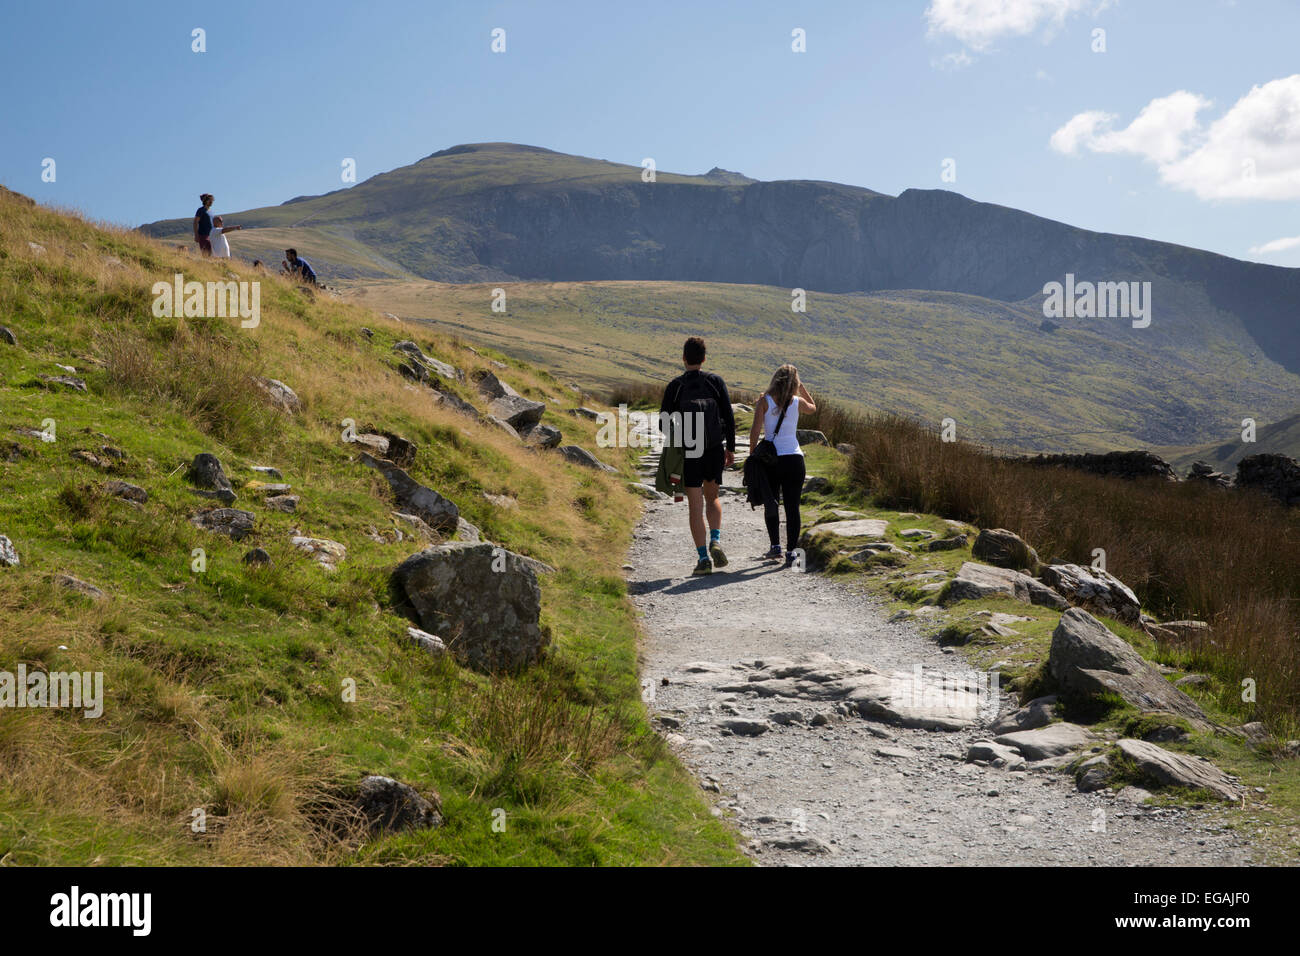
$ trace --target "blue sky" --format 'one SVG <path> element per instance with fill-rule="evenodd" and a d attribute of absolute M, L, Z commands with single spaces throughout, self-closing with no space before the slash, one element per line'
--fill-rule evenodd
<path fill-rule="evenodd" d="M 947 189 L 1092 229 L 1145 236 L 1280 265 L 1300 267 L 1300 5 L 1292 0 L 934 0 L 690 2 L 337 2 L 294 3 L 58 2 L 7 5 L 0 31 L 0 182 L 40 200 L 127 225 L 192 214 L 201 190 L 217 194 L 217 211 L 243 209 L 339 188 L 341 159 L 355 158 L 358 181 L 461 142 L 512 141 L 634 164 L 652 156 L 661 170 L 699 174 L 716 165 L 762 179 L 811 178 L 851 183 L 894 194 L 910 187 Z M 491 53 L 491 30 L 506 29 L 506 52 Z M 791 51 L 793 29 L 806 30 L 806 53 Z M 193 29 L 205 30 L 206 53 L 192 52 Z M 55 159 L 55 182 L 41 181 L 45 158 Z M 941 180 L 945 159 L 955 160 L 956 181 Z M 1093 52 L 1095 29 L 1105 30 L 1105 52 Z"/>

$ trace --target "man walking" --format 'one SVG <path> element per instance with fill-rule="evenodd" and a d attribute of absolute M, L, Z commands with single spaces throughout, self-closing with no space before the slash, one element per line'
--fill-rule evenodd
<path fill-rule="evenodd" d="M 667 431 L 669 443 L 685 449 L 683 484 L 688 501 L 690 526 L 698 558 L 693 575 L 711 574 L 714 566 L 723 567 L 729 562 L 720 546 L 722 510 L 718 495 L 724 469 L 733 465 L 735 444 L 735 420 L 726 386 L 721 376 L 700 370 L 707 356 L 703 338 L 691 337 L 685 343 L 682 360 L 686 371 L 666 386 L 660 410 L 661 431 Z"/>

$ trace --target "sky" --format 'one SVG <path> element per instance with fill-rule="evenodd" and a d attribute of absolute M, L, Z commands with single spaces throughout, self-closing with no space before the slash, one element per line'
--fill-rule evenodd
<path fill-rule="evenodd" d="M 316 0 L 310 3 L 48 2 L 5 5 L 0 34 L 0 183 L 42 201 L 124 226 L 193 214 L 200 191 L 216 194 L 215 212 L 245 209 L 342 188 L 344 160 L 354 160 L 357 182 L 460 143 L 508 141 L 637 165 L 651 157 L 660 171 L 702 173 L 717 165 L 759 179 L 822 179 L 896 194 L 907 188 L 942 188 L 1094 230 L 1142 236 L 1277 265 L 1300 267 L 1300 8 L 1296 0 L 700 0 L 681 2 Z M 492 50 L 496 30 L 504 31 L 504 51 Z"/>

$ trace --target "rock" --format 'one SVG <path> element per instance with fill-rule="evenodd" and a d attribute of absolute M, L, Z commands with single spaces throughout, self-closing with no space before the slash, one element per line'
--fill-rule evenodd
<path fill-rule="evenodd" d="M 440 637 L 414 627 L 407 627 L 407 635 L 415 645 L 434 657 L 442 657 L 447 651 L 447 647 Z"/>
<path fill-rule="evenodd" d="M 1192 620 L 1181 620 L 1162 623 L 1158 625 L 1159 631 L 1172 636 L 1162 641 L 1181 645 L 1212 641 L 1213 630 L 1207 622 Z M 1159 634 L 1156 639 L 1161 639 Z"/>
<path fill-rule="evenodd" d="M 562 433 L 557 429 L 551 426 L 539 423 L 529 428 L 520 435 L 527 444 L 546 449 L 556 448 L 562 440 Z"/>
<path fill-rule="evenodd" d="M 590 452 L 576 445 L 564 445 L 557 449 L 566 459 L 572 463 L 586 467 L 616 473 L 616 469 L 600 461 Z"/>
<path fill-rule="evenodd" d="M 245 484 L 245 490 L 267 497 L 288 494 L 291 490 L 291 485 L 284 483 L 266 483 L 254 480 Z"/>
<path fill-rule="evenodd" d="M 830 845 L 815 837 L 809 836 L 802 836 L 798 837 L 787 837 L 768 840 L 764 845 L 774 849 L 793 851 L 817 854 L 831 854 L 835 851 Z"/>
<path fill-rule="evenodd" d="M 457 522 L 457 529 L 453 536 L 454 540 L 470 542 L 478 542 L 482 540 L 482 533 L 476 526 L 466 520 L 462 517 L 458 517 Z"/>
<path fill-rule="evenodd" d="M 314 560 L 324 568 L 331 571 L 336 570 L 338 562 L 346 558 L 346 546 L 331 540 L 296 535 L 291 537 L 290 542 L 294 548 L 312 556 Z"/>
<path fill-rule="evenodd" d="M 629 490 L 648 500 L 667 500 L 670 496 L 657 490 L 648 484 L 636 482 L 629 482 L 627 486 Z"/>
<path fill-rule="evenodd" d="M 813 444 L 819 444 L 829 447 L 829 442 L 824 433 L 818 430 L 806 429 L 796 429 L 796 436 L 797 440 L 800 445 Z"/>
<path fill-rule="evenodd" d="M 792 660 L 772 659 L 739 666 L 747 672 L 743 681 L 717 687 L 718 692 L 752 694 L 762 697 L 780 697 L 842 705 L 847 712 L 901 726 L 935 729 L 956 730 L 971 726 L 978 721 L 982 701 L 979 687 L 937 674 L 923 673 L 919 684 L 912 673 L 885 674 L 865 664 L 833 659 L 823 653 L 812 653 Z"/>
<path fill-rule="evenodd" d="M 394 519 L 409 526 L 414 535 L 428 541 L 435 540 L 439 535 L 419 516 L 394 510 L 391 514 Z M 458 516 L 458 530 L 460 520 Z"/>
<path fill-rule="evenodd" d="M 517 431 L 524 431 L 539 422 L 546 409 L 546 404 L 537 402 L 518 396 L 493 399 L 489 406 L 490 415 L 505 422 Z"/>
<path fill-rule="evenodd" d="M 0 566 L 12 567 L 20 565 L 20 558 L 16 548 L 8 537 L 4 535 L 0 535 Z"/>
<path fill-rule="evenodd" d="M 107 495 L 142 504 L 147 502 L 148 494 L 144 489 L 126 482 L 113 480 L 105 482 L 101 487 L 103 492 Z"/>
<path fill-rule="evenodd" d="M 893 759 L 910 759 L 916 756 L 915 752 L 906 748 L 894 747 L 879 747 L 875 748 L 875 755 Z"/>
<path fill-rule="evenodd" d="M 265 503 L 267 507 L 273 510 L 284 513 L 295 513 L 301 498 L 296 495 L 287 494 L 270 496 L 265 499 Z"/>
<path fill-rule="evenodd" d="M 1270 736 L 1264 724 L 1258 721 L 1242 724 L 1237 729 L 1238 732 L 1249 740 L 1254 743 L 1262 743 L 1267 741 Z"/>
<path fill-rule="evenodd" d="M 961 549 L 967 545 L 969 539 L 967 535 L 959 534 L 945 538 L 929 541 L 925 546 L 925 550 L 932 552 Z"/>
<path fill-rule="evenodd" d="M 1064 467 L 1099 475 L 1129 479 L 1152 476 L 1163 478 L 1170 481 L 1177 481 L 1177 475 L 1169 464 L 1151 452 L 1143 450 L 1110 452 L 1102 454 L 1044 454 L 1018 459 L 1026 464 L 1051 467 Z"/>
<path fill-rule="evenodd" d="M 1169 712 L 1184 718 L 1198 729 L 1209 729 L 1211 723 L 1198 705 L 1170 683 L 1135 650 L 1088 613 L 1078 608 L 1071 608 L 1063 614 L 1053 633 L 1048 662 L 1048 671 L 1061 687 L 1081 695 L 1092 696 L 1108 692 L 1118 694 L 1140 710 Z"/>
<path fill-rule="evenodd" d="M 991 728 L 995 735 L 1035 729 L 1048 725 L 1055 717 L 1055 705 L 1058 699 L 1055 695 L 1036 698 L 1000 720 Z"/>
<path fill-rule="evenodd" d="M 367 327 L 361 327 L 360 332 L 368 338 L 366 339 L 373 339 L 374 334 L 373 330 Z"/>
<path fill-rule="evenodd" d="M 1081 792 L 1093 792 L 1105 788 L 1110 782 L 1114 774 L 1113 768 L 1105 755 L 1099 755 L 1083 762 L 1076 770 L 1076 787 Z"/>
<path fill-rule="evenodd" d="M 50 384 L 59 385 L 75 390 L 84 392 L 88 390 L 86 384 L 82 379 L 72 376 L 54 376 L 41 374 L 37 377 L 41 380 Z"/>
<path fill-rule="evenodd" d="M 781 711 L 775 712 L 769 715 L 769 719 L 776 724 L 783 726 L 789 726 L 806 723 L 806 719 L 801 711 L 793 710 L 788 711 Z"/>
<path fill-rule="evenodd" d="M 388 459 L 389 440 L 384 436 L 373 433 L 361 432 L 352 436 L 348 443 L 357 445 L 366 452 L 377 458 Z"/>
<path fill-rule="evenodd" d="M 257 566 L 267 566 L 271 565 L 272 561 L 270 554 L 262 548 L 254 548 L 246 553 L 242 559 L 242 563 Z"/>
<path fill-rule="evenodd" d="M 67 574 L 56 574 L 54 578 L 55 583 L 65 589 L 89 598 L 95 601 L 102 601 L 107 599 L 106 593 L 96 586 L 88 582 Z"/>
<path fill-rule="evenodd" d="M 1119 752 L 1133 762 L 1142 775 L 1160 785 L 1205 790 L 1226 801 L 1235 801 L 1241 799 L 1244 789 L 1229 779 L 1225 774 L 1206 759 L 1172 752 L 1149 742 L 1131 739 L 1120 739 L 1116 745 Z"/>
<path fill-rule="evenodd" d="M 443 406 L 477 419 L 481 417 L 477 409 L 469 402 L 450 392 L 434 391 L 435 402 Z"/>
<path fill-rule="evenodd" d="M 946 597 L 948 603 L 963 600 L 973 600 L 1001 596 L 1057 610 L 1064 610 L 1070 606 L 1058 593 L 1023 572 L 971 562 L 964 562 L 951 584 Z"/>
<path fill-rule="evenodd" d="M 249 470 L 259 473 L 278 480 L 284 477 L 277 468 L 269 466 L 249 466 Z"/>
<path fill-rule="evenodd" d="M 28 241 L 29 251 L 38 256 L 44 255 L 46 251 L 45 247 L 38 243 L 32 241 Z"/>
<path fill-rule="evenodd" d="M 540 593 L 535 570 L 519 555 L 487 543 L 449 542 L 408 556 L 393 573 L 395 590 L 409 601 L 425 630 L 441 635 L 456 657 L 475 668 L 488 671 L 511 670 L 537 662 L 549 642 L 549 635 L 539 627 Z"/>
<path fill-rule="evenodd" d="M 487 422 L 499 428 L 507 433 L 516 440 L 522 442 L 522 437 L 515 428 L 503 420 L 492 415 L 486 417 Z"/>
<path fill-rule="evenodd" d="M 923 539 L 927 540 L 935 537 L 934 532 L 924 529 L 912 528 L 903 529 L 898 532 L 899 536 L 905 539 L 912 540 Z"/>
<path fill-rule="evenodd" d="M 810 538 L 831 535 L 847 538 L 855 538 L 868 537 L 876 539 L 882 538 L 887 532 L 888 522 L 883 519 L 861 519 L 857 520 L 838 520 L 817 525 L 810 532 Z"/>
<path fill-rule="evenodd" d="M 436 492 L 416 482 L 402 469 L 389 461 L 375 458 L 363 452 L 359 458 L 362 463 L 379 471 L 384 475 L 395 494 L 399 506 L 403 512 L 416 515 L 440 533 L 453 533 L 458 526 L 459 510 L 456 505 Z"/>
<path fill-rule="evenodd" d="M 585 407 L 568 409 L 568 414 L 578 417 L 586 418 L 590 420 L 595 421 L 599 419 L 600 413 L 595 410 Z"/>
<path fill-rule="evenodd" d="M 4 342 L 6 344 L 16 346 L 17 344 L 16 338 L 14 334 L 9 328 L 0 325 L 0 342 Z"/>
<path fill-rule="evenodd" d="M 741 719 L 737 718 L 723 721 L 718 724 L 719 728 L 740 736 L 758 736 L 770 730 L 770 724 L 764 721 Z"/>
<path fill-rule="evenodd" d="M 847 456 L 853 456 L 856 452 L 856 445 L 852 443 L 840 443 L 835 446 L 837 451 Z"/>
<path fill-rule="evenodd" d="M 1190 481 L 1199 481 L 1225 488 L 1232 487 L 1233 479 L 1229 476 L 1216 471 L 1206 462 L 1199 460 L 1193 463 L 1186 477 Z"/>
<path fill-rule="evenodd" d="M 518 508 L 518 500 L 508 495 L 499 495 L 486 492 L 483 492 L 483 497 L 495 506 L 509 510 L 513 510 Z"/>
<path fill-rule="evenodd" d="M 217 492 L 217 496 L 229 504 L 236 500 L 231 484 L 225 473 L 219 460 L 211 453 L 199 453 L 193 460 L 188 469 L 188 479 L 199 488 Z"/>
<path fill-rule="evenodd" d="M 1192 687 L 1201 686 L 1209 684 L 1210 680 L 1209 676 L 1204 674 L 1190 674 L 1174 681 L 1174 686 L 1179 687 Z"/>
<path fill-rule="evenodd" d="M 1245 457 L 1238 463 L 1235 482 L 1237 488 L 1255 490 L 1272 497 L 1281 503 L 1290 506 L 1300 505 L 1300 461 L 1280 454 L 1257 454 Z"/>
<path fill-rule="evenodd" d="M 829 480 L 822 476 L 814 476 L 806 481 L 803 487 L 801 494 L 817 494 L 825 492 L 830 486 Z"/>
<path fill-rule="evenodd" d="M 463 378 L 463 373 L 452 366 L 435 359 L 425 354 L 415 342 L 408 340 L 395 343 L 393 350 L 407 355 L 415 364 L 414 369 L 426 369 L 425 379 L 430 371 L 445 379 L 452 381 L 457 381 Z"/>
<path fill-rule="evenodd" d="M 358 797 L 358 806 L 368 823 L 372 834 L 417 829 L 439 828 L 443 823 L 440 798 L 436 793 L 431 794 L 432 799 L 427 799 L 412 787 L 386 776 L 370 775 L 361 780 Z"/>
<path fill-rule="evenodd" d="M 417 457 L 418 447 L 415 443 L 394 433 L 385 431 L 380 434 L 388 441 L 387 454 L 383 456 L 396 465 L 405 469 L 413 466 Z"/>
<path fill-rule="evenodd" d="M 474 376 L 478 379 L 477 386 L 479 391 L 490 400 L 506 397 L 521 398 L 520 394 L 510 386 L 501 380 L 493 373 L 487 370 L 482 370 Z"/>
<path fill-rule="evenodd" d="M 269 378 L 255 377 L 254 382 L 262 391 L 273 405 L 282 411 L 292 414 L 301 410 L 301 403 L 294 390 L 281 381 Z"/>
<path fill-rule="evenodd" d="M 733 414 L 744 414 L 753 412 L 753 407 L 747 404 L 741 403 L 732 403 L 731 406 Z"/>
<path fill-rule="evenodd" d="M 1005 745 L 988 741 L 977 741 L 969 747 L 965 756 L 965 762 L 983 761 L 989 764 L 1010 769 L 1023 769 L 1026 763 L 1024 757 L 1013 748 Z"/>
<path fill-rule="evenodd" d="M 1037 572 L 1039 561 L 1036 551 L 1014 533 L 1004 529 L 981 529 L 972 547 L 972 556 L 981 561 L 1002 568 L 1027 571 L 1032 574 Z"/>
<path fill-rule="evenodd" d="M 253 530 L 255 517 L 252 513 L 238 509 L 228 508 L 218 508 L 192 514 L 189 518 L 190 522 L 203 529 L 215 533 L 224 534 L 236 541 L 240 540 Z"/>
<path fill-rule="evenodd" d="M 1035 761 L 1063 755 L 1093 742 L 1096 738 L 1090 731 L 1076 724 L 1058 722 L 1041 728 L 997 735 L 994 742 L 1018 749 L 1027 760 Z"/>
<path fill-rule="evenodd" d="M 1072 605 L 1134 625 L 1140 622 L 1140 603 L 1134 592 L 1107 571 L 1073 564 L 1051 564 L 1041 569 L 1041 580 L 1060 594 Z"/>

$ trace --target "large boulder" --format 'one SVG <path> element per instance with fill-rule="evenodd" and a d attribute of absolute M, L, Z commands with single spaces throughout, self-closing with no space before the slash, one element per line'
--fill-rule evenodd
<path fill-rule="evenodd" d="M 444 822 L 439 795 L 433 792 L 429 800 L 409 785 L 386 776 L 370 775 L 361 780 L 357 803 L 373 834 L 440 827 Z"/>
<path fill-rule="evenodd" d="M 472 667 L 485 671 L 513 670 L 537 662 L 549 642 L 549 636 L 540 626 L 540 590 L 535 571 L 521 556 L 488 543 L 448 542 L 411 555 L 394 570 L 394 587 L 412 606 L 424 631 L 439 635 L 457 658 Z"/>
<path fill-rule="evenodd" d="M 546 410 L 546 404 L 537 402 L 518 396 L 505 396 L 492 401 L 489 407 L 490 415 L 505 422 L 517 431 L 525 431 L 530 427 L 537 424 Z"/>
<path fill-rule="evenodd" d="M 1154 743 L 1132 739 L 1120 739 L 1116 745 L 1120 753 L 1135 764 L 1140 773 L 1160 785 L 1208 791 L 1227 802 L 1241 799 L 1243 789 L 1205 758 L 1168 751 Z"/>
<path fill-rule="evenodd" d="M 454 367 L 426 355 L 416 343 L 408 339 L 394 344 L 393 350 L 407 356 L 411 368 L 402 370 L 407 375 L 421 381 L 427 380 L 429 372 L 451 381 L 456 381 L 463 378 L 463 373 Z"/>
<path fill-rule="evenodd" d="M 796 436 L 799 445 L 814 444 L 829 446 L 829 442 L 824 433 L 818 430 L 808 429 L 796 429 Z"/>
<path fill-rule="evenodd" d="M 202 492 L 209 492 L 207 496 L 217 498 L 227 504 L 233 503 L 236 499 L 231 483 L 226 475 L 218 458 L 210 453 L 197 454 L 188 468 L 188 478 Z"/>
<path fill-rule="evenodd" d="M 1064 610 L 1069 607 L 1068 602 L 1052 589 L 1026 574 L 1011 569 L 994 567 L 974 562 L 965 562 L 949 586 L 945 601 L 975 600 L 993 597 L 1005 597 L 1058 610 Z"/>
<path fill-rule="evenodd" d="M 478 390 L 486 397 L 491 400 L 506 397 L 521 397 L 519 393 L 506 383 L 501 380 L 492 372 L 486 370 L 482 370 L 474 376 L 478 379 L 477 384 Z"/>
<path fill-rule="evenodd" d="M 560 430 L 548 425 L 537 423 L 521 433 L 521 438 L 529 445 L 545 449 L 558 447 L 563 438 Z"/>
<path fill-rule="evenodd" d="M 1005 529 L 981 529 L 972 547 L 972 554 L 976 559 L 998 567 L 1026 571 L 1032 574 L 1037 572 L 1039 565 L 1037 552 L 1017 535 Z"/>
<path fill-rule="evenodd" d="M 1300 506 L 1300 461 L 1280 454 L 1258 454 L 1245 457 L 1238 463 L 1235 483 L 1238 488 L 1255 489 L 1273 497 L 1281 503 L 1292 506 Z"/>
<path fill-rule="evenodd" d="M 1064 613 L 1053 633 L 1047 666 L 1050 674 L 1064 690 L 1085 696 L 1114 693 L 1143 711 L 1165 711 L 1182 717 L 1199 729 L 1208 729 L 1212 726 L 1201 708 L 1190 698 L 1167 681 L 1157 669 L 1145 661 L 1139 653 L 1090 614 L 1082 609 L 1072 608 Z"/>
<path fill-rule="evenodd" d="M 395 494 L 398 504 L 403 512 L 416 515 L 433 528 L 444 533 L 454 533 L 458 525 L 459 509 L 455 504 L 435 491 L 420 484 L 413 479 L 402 469 L 390 461 L 375 458 L 364 451 L 359 458 L 361 462 L 383 474 Z"/>
<path fill-rule="evenodd" d="M 1053 564 L 1043 568 L 1040 575 L 1042 581 L 1063 596 L 1070 604 L 1135 626 L 1140 623 L 1141 611 L 1140 603 L 1134 592 L 1107 571 L 1073 564 Z"/>

